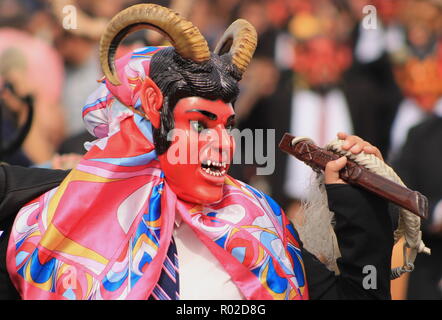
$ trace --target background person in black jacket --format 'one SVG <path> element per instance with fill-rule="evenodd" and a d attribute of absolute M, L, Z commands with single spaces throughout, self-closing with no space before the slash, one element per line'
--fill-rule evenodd
<path fill-rule="evenodd" d="M 441 164 L 442 154 L 442 107 L 433 115 L 423 122 L 410 130 L 408 138 L 396 163 L 396 169 L 408 186 L 426 195 L 429 200 L 429 212 L 430 216 L 423 224 L 423 238 L 427 245 L 432 248 L 432 256 L 417 256 L 416 263 L 419 267 L 410 274 L 408 290 L 408 299 L 442 299 L 442 168 Z"/>

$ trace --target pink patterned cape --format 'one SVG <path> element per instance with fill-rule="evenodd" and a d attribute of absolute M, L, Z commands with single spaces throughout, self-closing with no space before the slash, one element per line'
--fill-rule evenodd
<path fill-rule="evenodd" d="M 123 86 L 115 87 L 103 82 L 90 98 L 83 110 L 86 127 L 99 139 L 87 145 L 89 151 L 60 185 L 27 204 L 18 214 L 11 233 L 7 256 L 9 275 L 23 299 L 147 299 L 158 281 L 173 231 L 175 215 L 179 215 L 192 229 L 218 260 L 247 299 L 308 299 L 308 294 L 298 237 L 280 207 L 269 197 L 257 190 L 230 177 L 226 178 L 222 200 L 208 206 L 180 201 L 166 183 L 154 149 L 150 122 L 126 108 L 123 104 L 139 107 L 138 89 L 141 81 L 148 73 L 150 57 L 163 48 L 148 47 L 138 50 L 116 62 Z"/>

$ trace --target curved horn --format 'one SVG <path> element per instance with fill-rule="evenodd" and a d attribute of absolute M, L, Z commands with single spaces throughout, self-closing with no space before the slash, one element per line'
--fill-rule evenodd
<path fill-rule="evenodd" d="M 214 52 L 219 55 L 229 52 L 232 57 L 232 63 L 238 68 L 241 73 L 244 73 L 254 54 L 257 43 L 257 33 L 255 28 L 246 20 L 242 19 L 238 19 L 229 26 L 218 43 Z"/>
<path fill-rule="evenodd" d="M 122 11 L 113 18 L 109 23 L 100 41 L 100 59 L 102 68 L 105 76 L 112 84 L 117 85 L 121 84 L 115 70 L 114 60 L 116 49 L 125 36 L 132 32 L 146 28 L 152 28 L 162 33 L 168 37 L 175 48 L 176 52 L 184 58 L 200 63 L 210 59 L 210 52 L 206 41 L 198 29 L 190 22 L 184 19 L 170 9 L 158 5 L 150 4 L 139 4 L 128 8 Z"/>

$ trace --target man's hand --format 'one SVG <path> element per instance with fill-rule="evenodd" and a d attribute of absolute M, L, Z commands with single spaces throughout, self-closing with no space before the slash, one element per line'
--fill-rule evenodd
<path fill-rule="evenodd" d="M 341 132 L 337 135 L 339 139 L 346 141 L 343 145 L 343 149 L 349 151 L 354 154 L 358 154 L 362 152 L 369 154 L 373 154 L 380 159 L 383 160 L 383 158 L 378 148 L 375 147 L 366 141 L 357 136 L 352 135 L 348 135 Z M 325 184 L 346 184 L 339 176 L 339 171 L 345 166 L 347 162 L 347 158 L 344 156 L 336 160 L 328 162 L 325 169 Z"/>

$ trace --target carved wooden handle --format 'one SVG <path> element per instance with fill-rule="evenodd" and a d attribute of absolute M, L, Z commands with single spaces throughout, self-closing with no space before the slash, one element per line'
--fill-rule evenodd
<path fill-rule="evenodd" d="M 428 201 L 426 197 L 418 192 L 409 189 L 370 171 L 362 166 L 349 159 L 346 165 L 340 172 L 341 179 L 351 184 L 359 186 L 406 209 L 422 218 L 426 219 L 428 215 Z M 285 133 L 278 147 L 283 151 L 295 157 L 310 166 L 316 171 L 324 170 L 329 161 L 337 160 L 340 156 L 330 151 L 321 148 L 317 146 L 310 140 L 301 140 L 293 144 L 295 137 L 287 133 Z"/>

